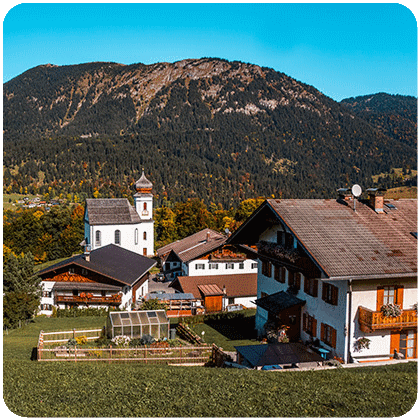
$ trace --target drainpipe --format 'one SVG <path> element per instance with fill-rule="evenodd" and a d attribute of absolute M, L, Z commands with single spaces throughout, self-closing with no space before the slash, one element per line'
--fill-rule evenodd
<path fill-rule="evenodd" d="M 352 305 L 352 279 L 348 280 L 348 307 L 346 333 L 347 331 L 347 353 L 345 356 L 345 363 L 351 363 L 352 359 L 351 352 L 351 332 L 352 334 L 351 327 Z"/>

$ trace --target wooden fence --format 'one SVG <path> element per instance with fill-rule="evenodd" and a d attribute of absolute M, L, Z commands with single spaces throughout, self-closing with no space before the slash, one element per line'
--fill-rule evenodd
<path fill-rule="evenodd" d="M 202 339 L 186 325 L 179 323 L 177 327 L 177 331 L 178 335 L 185 339 L 194 344 L 200 345 L 204 344 Z"/>
<path fill-rule="evenodd" d="M 214 346 L 207 346 L 201 345 L 177 347 L 170 347 L 167 341 L 140 347 L 89 347 L 68 345 L 68 339 L 84 336 L 89 340 L 94 340 L 100 336 L 101 329 L 93 330 L 76 330 L 56 332 L 40 332 L 37 348 L 37 361 L 70 361 L 74 362 L 86 361 L 93 362 L 97 361 L 110 362 L 134 362 L 152 364 L 189 365 L 204 365 L 210 363 L 215 359 L 214 354 Z"/>

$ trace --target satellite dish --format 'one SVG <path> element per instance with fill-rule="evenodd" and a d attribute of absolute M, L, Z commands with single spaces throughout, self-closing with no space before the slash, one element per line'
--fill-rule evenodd
<path fill-rule="evenodd" d="M 351 190 L 353 195 L 353 196 L 358 197 L 360 196 L 362 192 L 362 187 L 361 189 L 360 185 L 356 184 L 354 185 L 353 185 Z"/>

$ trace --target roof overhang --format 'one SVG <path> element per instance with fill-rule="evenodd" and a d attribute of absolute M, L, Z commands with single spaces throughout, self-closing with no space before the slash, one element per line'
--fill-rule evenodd
<path fill-rule="evenodd" d="M 257 299 L 255 302 L 256 305 L 266 310 L 271 313 L 277 314 L 281 312 L 286 309 L 299 305 L 300 306 L 304 305 L 307 302 L 287 292 L 282 291 Z"/>

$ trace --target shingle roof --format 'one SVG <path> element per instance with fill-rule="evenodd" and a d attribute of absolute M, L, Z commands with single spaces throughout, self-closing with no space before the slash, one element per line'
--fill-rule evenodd
<path fill-rule="evenodd" d="M 197 286 L 198 288 L 204 296 L 218 296 L 223 295 L 223 290 L 216 284 L 207 284 L 205 285 L 199 285 Z"/>
<path fill-rule="evenodd" d="M 335 200 L 277 200 L 271 199 L 266 202 L 290 229 L 314 259 L 330 278 L 341 278 L 355 276 L 360 276 L 409 274 L 416 275 L 417 271 L 417 240 L 410 232 L 417 232 L 417 200 L 408 199 L 392 200 L 385 200 L 396 207 L 393 211 L 384 206 L 385 213 L 379 215 L 367 205 L 359 201 L 355 212 L 351 206 L 344 205 Z"/>
<path fill-rule="evenodd" d="M 43 278 L 47 274 L 67 266 L 76 265 L 100 274 L 104 276 L 122 283 L 131 286 L 156 264 L 154 260 L 148 258 L 133 252 L 112 244 L 93 250 L 90 254 L 90 261 L 86 261 L 85 257 L 81 254 L 63 261 L 40 271 L 38 274 Z"/>
<path fill-rule="evenodd" d="M 116 199 L 86 199 L 86 212 L 88 219 L 90 225 L 103 225 L 132 224 L 136 224 L 141 222 L 140 217 L 133 206 L 129 202 L 126 198 Z"/>
<path fill-rule="evenodd" d="M 215 249 L 222 245 L 227 241 L 227 237 L 211 229 L 204 229 L 181 240 L 172 243 L 158 249 L 156 254 L 160 257 L 170 253 L 171 251 L 175 252 L 182 262 L 190 261 Z"/>
<path fill-rule="evenodd" d="M 179 291 L 186 293 L 192 293 L 197 300 L 203 297 L 199 287 L 200 286 L 216 285 L 221 291 L 225 286 L 226 290 L 226 295 L 229 297 L 248 297 L 257 295 L 257 273 L 248 273 L 244 274 L 238 274 L 201 276 L 180 276 L 171 283 L 171 287 L 179 288 Z"/>

